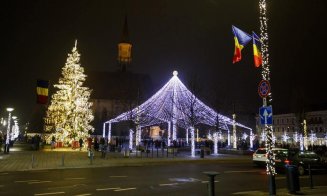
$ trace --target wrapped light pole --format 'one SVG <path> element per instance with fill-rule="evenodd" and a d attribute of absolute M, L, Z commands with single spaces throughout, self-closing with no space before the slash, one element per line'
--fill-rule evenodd
<path fill-rule="evenodd" d="M 269 195 L 276 195 L 275 175 L 276 175 L 275 167 L 275 163 L 274 159 L 275 159 L 272 149 L 274 146 L 273 138 L 272 119 L 272 105 L 271 103 L 272 99 L 272 95 L 270 89 L 270 76 L 268 46 L 268 28 L 267 7 L 266 0 L 259 0 L 260 18 L 259 16 L 260 24 L 261 50 L 262 60 L 262 73 L 261 71 L 262 79 L 259 84 L 259 88 L 258 90 L 259 94 L 263 99 L 263 107 L 260 108 L 260 117 L 263 122 L 264 130 L 266 134 L 266 143 L 267 157 L 266 168 L 267 174 L 269 178 Z"/>

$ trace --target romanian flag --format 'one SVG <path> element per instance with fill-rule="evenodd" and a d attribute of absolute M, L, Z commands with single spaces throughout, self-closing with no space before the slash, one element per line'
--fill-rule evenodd
<path fill-rule="evenodd" d="M 48 93 L 49 81 L 43 80 L 37 80 L 37 87 L 36 91 L 37 95 L 37 103 L 42 104 L 46 104 L 47 102 L 48 97 Z"/>
<path fill-rule="evenodd" d="M 260 67 L 261 64 L 262 66 L 262 57 L 259 47 L 260 49 L 261 44 L 261 40 L 260 40 L 259 36 L 257 36 L 254 32 L 252 33 L 253 39 L 253 47 L 254 61 L 255 67 Z"/>
<path fill-rule="evenodd" d="M 234 26 L 232 26 L 233 33 L 234 35 L 235 47 L 233 59 L 233 63 L 239 62 L 241 59 L 241 51 L 244 47 L 245 45 L 251 41 L 252 37 L 248 34 Z"/>

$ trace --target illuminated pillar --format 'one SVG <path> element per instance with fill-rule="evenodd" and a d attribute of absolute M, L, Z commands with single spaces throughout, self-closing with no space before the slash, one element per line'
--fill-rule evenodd
<path fill-rule="evenodd" d="M 216 132 L 213 134 L 214 144 L 214 154 L 217 155 L 218 153 L 218 132 Z"/>
<path fill-rule="evenodd" d="M 108 130 L 108 143 L 112 142 L 111 141 L 111 123 L 109 123 Z"/>
<path fill-rule="evenodd" d="M 230 131 L 228 127 L 229 126 L 225 126 L 227 127 L 227 135 L 228 143 L 228 147 L 232 146 L 231 145 L 231 138 Z"/>
<path fill-rule="evenodd" d="M 11 112 L 15 109 L 11 108 L 7 108 L 8 114 L 9 112 L 8 117 L 7 130 L 7 134 L 5 144 L 8 145 L 9 145 L 10 141 L 10 136 L 11 122 Z"/>
<path fill-rule="evenodd" d="M 136 141 L 136 146 L 139 146 L 141 142 L 141 129 L 140 125 L 137 125 L 136 128 L 136 135 L 135 133 L 136 138 L 135 143 Z"/>
<path fill-rule="evenodd" d="M 236 129 L 236 114 L 234 114 L 232 115 L 233 119 L 233 148 L 236 149 L 237 148 L 237 144 Z"/>
<path fill-rule="evenodd" d="M 305 150 L 308 150 L 308 141 L 307 126 L 305 118 L 303 121 L 303 134 L 304 134 L 303 138 L 304 140 L 304 144 Z"/>
<path fill-rule="evenodd" d="M 250 130 L 250 148 L 253 149 L 253 144 L 254 136 L 252 130 Z"/>
<path fill-rule="evenodd" d="M 195 138 L 194 127 L 192 127 L 190 128 L 191 134 L 191 156 L 194 157 L 195 157 Z"/>
<path fill-rule="evenodd" d="M 103 126 L 103 138 L 105 138 L 105 131 L 106 123 L 104 123 Z"/>
<path fill-rule="evenodd" d="M 129 149 L 132 150 L 133 148 L 133 134 L 134 132 L 131 128 L 129 131 Z"/>
<path fill-rule="evenodd" d="M 171 142 L 171 122 L 166 122 L 168 123 L 168 127 L 167 140 L 167 146 L 170 146 Z"/>

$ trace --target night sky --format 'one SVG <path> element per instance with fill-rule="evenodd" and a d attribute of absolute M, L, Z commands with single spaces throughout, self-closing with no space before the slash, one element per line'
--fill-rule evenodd
<path fill-rule="evenodd" d="M 122 32 L 125 14 L 127 14 L 130 37 L 133 46 L 132 50 L 133 62 L 129 70 L 138 73 L 150 74 L 152 79 L 155 92 L 170 79 L 173 70 L 178 70 L 180 79 L 186 84 L 196 75 L 201 90 L 199 96 L 205 103 L 212 105 L 212 97 L 218 97 L 217 101 L 226 115 L 230 115 L 234 102 L 237 113 L 253 115 L 263 103 L 257 92 L 257 86 L 261 79 L 261 69 L 254 68 L 251 42 L 242 52 L 243 60 L 236 64 L 231 64 L 234 50 L 234 42 L 231 28 L 232 24 L 249 33 L 254 31 L 259 35 L 259 11 L 258 0 L 131 0 L 95 0 L 91 1 L 53 0 L 4 0 L 0 6 L 1 41 L 0 49 L 1 82 L 0 109 L 4 115 L 7 105 L 16 108 L 16 115 L 26 122 L 37 106 L 35 91 L 37 78 L 49 79 L 53 83 L 57 83 L 68 54 L 74 45 L 74 40 L 78 38 L 78 48 L 81 55 L 81 64 L 85 69 L 86 74 L 91 71 L 115 71 L 117 67 L 117 48 Z M 290 112 L 312 105 L 327 104 L 326 59 L 327 34 L 326 30 L 327 0 L 268 0 L 268 13 L 269 47 L 271 70 L 271 79 L 274 113 Z"/>

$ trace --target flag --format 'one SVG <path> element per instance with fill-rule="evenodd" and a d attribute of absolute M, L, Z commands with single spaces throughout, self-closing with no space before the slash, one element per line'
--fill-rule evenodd
<path fill-rule="evenodd" d="M 248 34 L 243 31 L 232 25 L 233 34 L 234 34 L 235 47 L 233 59 L 233 63 L 239 62 L 241 59 L 241 51 L 244 47 L 245 45 L 251 41 L 252 37 Z"/>
<path fill-rule="evenodd" d="M 257 36 L 253 31 L 252 35 L 253 39 L 253 47 L 254 63 L 255 67 L 260 67 L 261 64 L 262 66 L 262 56 L 260 51 L 261 41 L 259 37 L 260 36 Z"/>
<path fill-rule="evenodd" d="M 36 91 L 37 95 L 37 103 L 41 104 L 45 104 L 47 103 L 48 95 L 48 91 L 49 81 L 45 80 L 37 80 L 37 87 Z"/>

